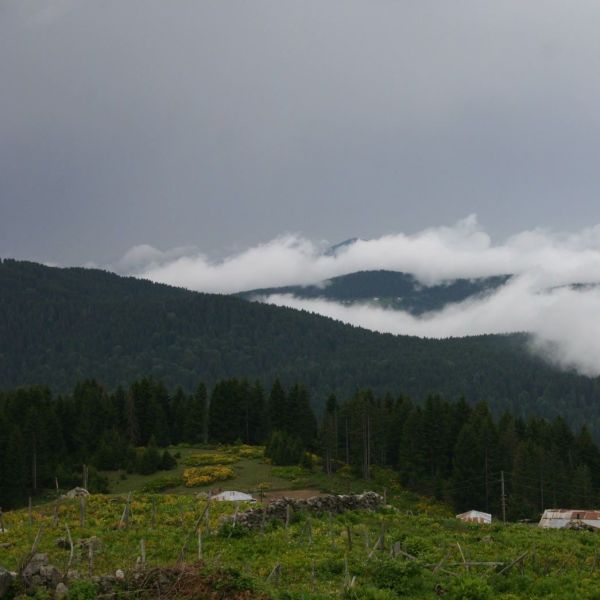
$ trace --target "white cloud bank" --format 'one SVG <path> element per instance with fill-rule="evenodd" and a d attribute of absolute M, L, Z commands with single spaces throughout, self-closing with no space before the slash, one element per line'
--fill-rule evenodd
<path fill-rule="evenodd" d="M 489 295 L 448 306 L 442 310 L 415 317 L 405 312 L 386 309 L 366 303 L 349 306 L 323 299 L 302 299 L 288 295 L 272 295 L 263 301 L 311 311 L 376 331 L 432 337 L 443 337 L 521 331 L 534 333 L 534 348 L 562 367 L 573 367 L 587 375 L 600 376 L 600 287 L 570 288 L 569 284 L 600 284 L 600 225 L 574 233 L 558 233 L 540 229 L 521 232 L 496 245 L 472 215 L 452 226 L 427 229 L 412 235 L 396 234 L 366 241 L 360 240 L 341 248 L 333 256 L 323 252 L 324 244 L 316 244 L 298 235 L 282 236 L 217 262 L 211 261 L 195 248 L 181 248 L 163 252 L 149 246 L 138 246 L 129 251 L 115 269 L 157 281 L 201 291 L 227 293 L 257 288 L 299 284 L 313 284 L 335 276 L 362 270 L 385 269 L 413 273 L 425 286 L 456 278 L 472 278 L 502 274 L 515 275 L 508 283 Z"/>
<path fill-rule="evenodd" d="M 153 280 L 205 292 L 230 293 L 257 288 L 299 284 L 313 284 L 335 276 L 363 270 L 383 269 L 410 272 L 426 285 L 460 277 L 471 278 L 502 274 L 529 274 L 551 286 L 576 282 L 600 282 L 600 225 L 570 234 L 538 230 L 524 231 L 496 245 L 479 224 L 475 216 L 471 215 L 451 227 L 430 228 L 411 235 L 393 234 L 370 240 L 359 240 L 341 248 L 333 255 L 324 253 L 324 245 L 293 234 L 284 235 L 218 261 L 212 261 L 195 247 L 176 248 L 164 252 L 147 245 L 135 246 L 114 266 L 117 271 L 133 274 Z"/>
<path fill-rule="evenodd" d="M 494 293 L 481 298 L 447 306 L 442 310 L 418 316 L 366 303 L 347 305 L 322 299 L 303 299 L 287 295 L 271 295 L 263 300 L 268 303 L 314 312 L 347 323 L 384 333 L 403 334 L 434 338 L 453 337 L 491 333 L 506 333 L 524 331 L 533 333 L 532 350 L 541 354 L 549 361 L 563 368 L 574 368 L 584 375 L 600 376 L 600 289 L 589 289 L 582 291 L 564 288 L 537 292 L 525 275 L 514 279 Z"/>

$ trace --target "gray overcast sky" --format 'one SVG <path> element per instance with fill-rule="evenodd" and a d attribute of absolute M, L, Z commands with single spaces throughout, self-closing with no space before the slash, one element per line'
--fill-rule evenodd
<path fill-rule="evenodd" d="M 69 263 L 110 262 L 133 246 L 146 243 L 163 249 L 189 244 L 218 255 L 291 231 L 334 242 L 354 235 L 368 237 L 453 222 L 473 212 L 495 237 L 539 225 L 565 230 L 600 223 L 600 35 L 600 3 L 595 0 L 457 0 L 450 2 L 435 0 L 139 0 L 0 0 L 0 255 Z"/>

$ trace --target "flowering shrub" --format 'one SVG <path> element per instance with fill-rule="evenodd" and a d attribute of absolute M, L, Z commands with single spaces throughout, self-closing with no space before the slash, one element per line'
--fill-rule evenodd
<path fill-rule="evenodd" d="M 183 479 L 186 487 L 193 487 L 205 485 L 218 481 L 228 480 L 234 477 L 234 470 L 223 465 L 217 465 L 213 466 L 194 467 L 183 470 Z"/>
<path fill-rule="evenodd" d="M 264 446 L 255 446 L 243 445 L 238 448 L 237 454 L 238 452 L 239 457 L 244 458 L 262 458 L 264 455 Z"/>
<path fill-rule="evenodd" d="M 233 455 L 218 453 L 194 453 L 183 458 L 181 462 L 188 466 L 217 465 L 231 464 L 238 461 L 238 457 Z"/>

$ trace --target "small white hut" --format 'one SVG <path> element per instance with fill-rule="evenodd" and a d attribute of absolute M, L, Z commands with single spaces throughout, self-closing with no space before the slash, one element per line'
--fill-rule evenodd
<path fill-rule="evenodd" d="M 475 510 L 471 510 L 457 515 L 455 516 L 462 521 L 483 524 L 491 524 L 492 520 L 492 516 L 491 514 Z"/>
<path fill-rule="evenodd" d="M 237 491 L 224 491 L 211 497 L 212 500 L 221 501 L 244 502 L 257 502 L 251 495 L 241 492 Z"/>

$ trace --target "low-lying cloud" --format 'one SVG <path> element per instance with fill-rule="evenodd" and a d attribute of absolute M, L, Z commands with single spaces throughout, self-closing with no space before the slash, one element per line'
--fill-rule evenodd
<path fill-rule="evenodd" d="M 494 293 L 478 298 L 447 306 L 441 310 L 414 317 L 407 312 L 384 308 L 373 303 L 344 304 L 323 299 L 303 299 L 289 295 L 277 294 L 262 298 L 263 302 L 317 313 L 346 323 L 380 332 L 432 338 L 457 337 L 493 333 L 529 332 L 533 334 L 531 349 L 543 355 L 547 360 L 564 368 L 574 368 L 584 375 L 600 376 L 600 289 L 579 290 L 566 287 L 538 292 L 527 276 L 515 278 Z"/>
<path fill-rule="evenodd" d="M 480 226 L 474 214 L 452 226 L 432 228 L 410 235 L 401 233 L 385 235 L 377 239 L 357 240 L 330 253 L 325 252 L 328 244 L 314 242 L 296 234 L 287 234 L 217 261 L 212 260 L 196 248 L 188 247 L 162 251 L 147 245 L 135 246 L 114 266 L 115 270 L 161 282 L 206 292 L 230 293 L 265 287 L 314 284 L 332 277 L 363 270 L 385 269 L 412 273 L 425 285 L 457 278 L 473 278 L 504 274 L 528 274 L 549 286 L 573 283 L 600 282 L 600 225 L 574 233 L 558 233 L 540 229 L 524 231 L 495 244 L 490 235 Z"/>
<path fill-rule="evenodd" d="M 265 302 L 314 312 L 375 331 L 435 338 L 526 331 L 533 334 L 532 348 L 557 364 L 594 376 L 600 375 L 600 292 L 593 284 L 600 284 L 600 225 L 574 233 L 554 232 L 540 229 L 521 232 L 495 244 L 473 215 L 450 227 L 430 228 L 414 234 L 390 234 L 371 240 L 359 240 L 337 249 L 335 253 L 326 252 L 327 244 L 313 242 L 298 235 L 286 235 L 215 262 L 194 248 L 180 248 L 163 252 L 149 246 L 139 246 L 129 251 L 114 269 L 153 280 L 205 292 L 231 293 L 257 288 L 315 284 L 337 276 L 363 270 L 385 269 L 412 273 L 424 286 L 459 278 L 474 278 L 505 274 L 514 275 L 505 285 L 488 294 L 418 316 L 370 303 L 345 304 L 323 299 L 306 299 L 277 293 L 260 299 Z"/>

